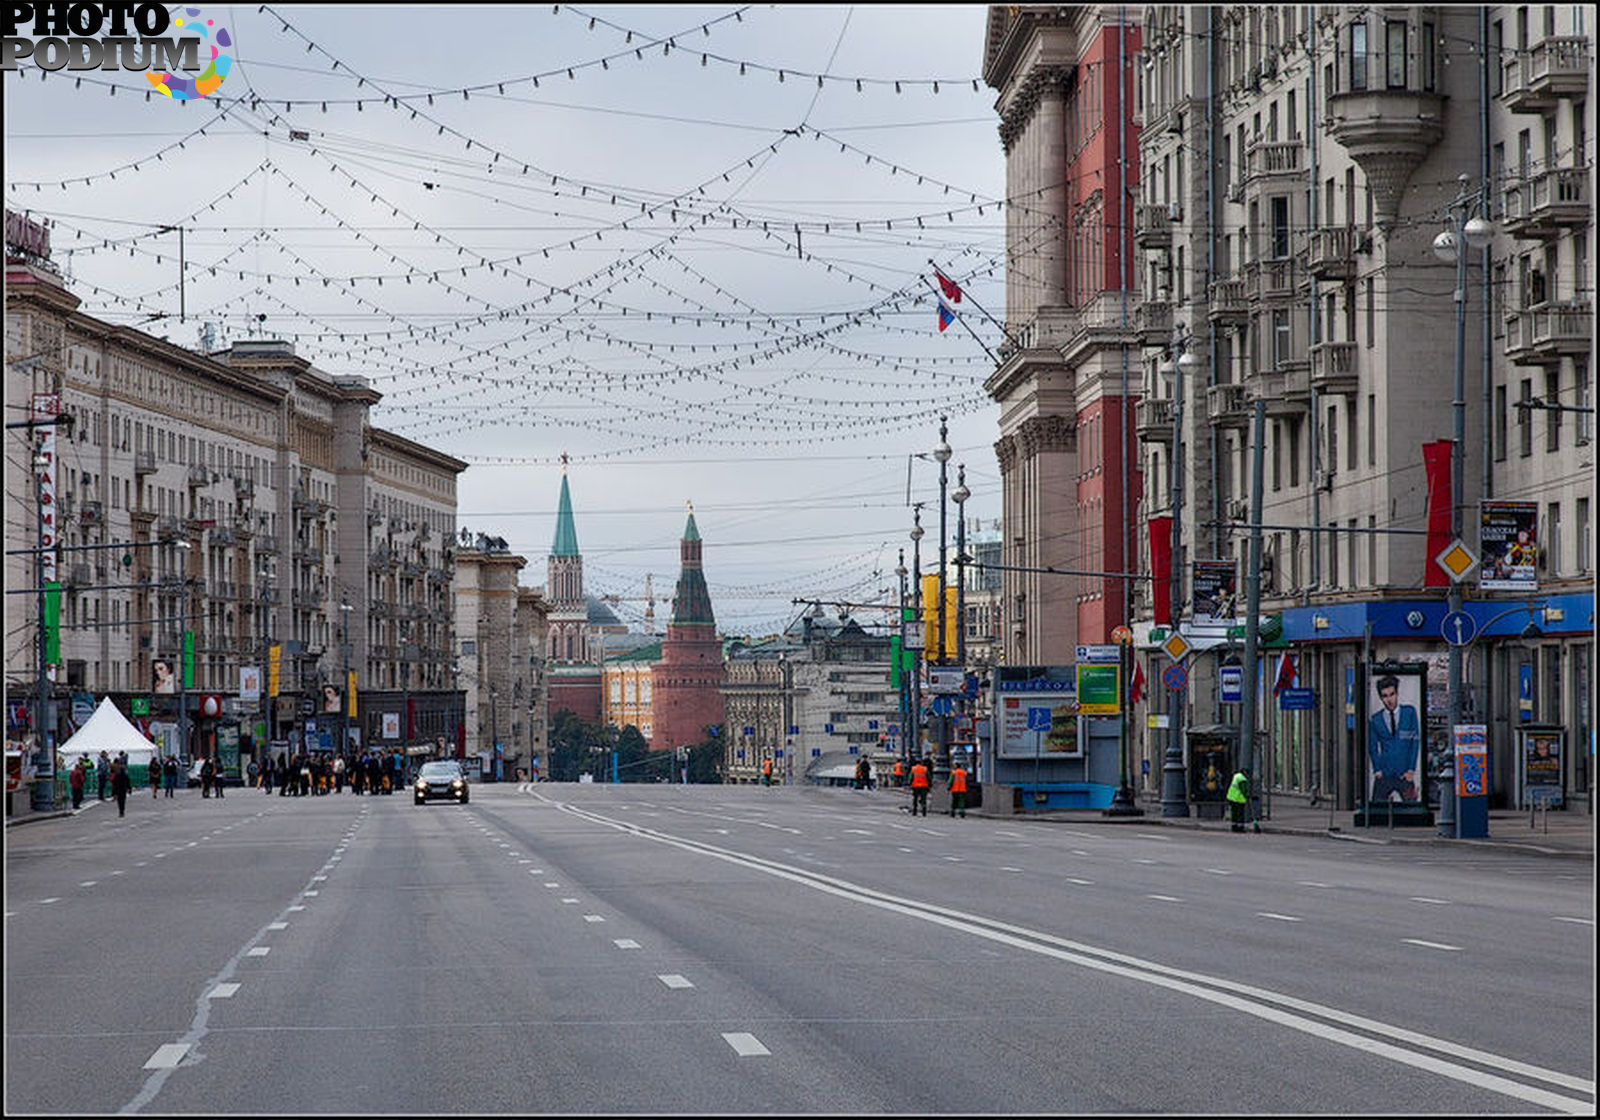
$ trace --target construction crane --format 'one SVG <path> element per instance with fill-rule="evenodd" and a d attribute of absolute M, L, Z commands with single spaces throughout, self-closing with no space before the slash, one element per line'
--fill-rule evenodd
<path fill-rule="evenodd" d="M 644 596 L 603 595 L 599 597 L 602 601 L 615 606 L 625 602 L 645 602 L 644 622 L 647 632 L 654 636 L 657 632 L 655 622 L 655 607 L 656 599 L 653 592 L 653 573 L 647 573 L 645 579 Z"/>

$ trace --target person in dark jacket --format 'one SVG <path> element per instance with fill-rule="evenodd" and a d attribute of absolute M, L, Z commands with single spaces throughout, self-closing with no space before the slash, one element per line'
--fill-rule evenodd
<path fill-rule="evenodd" d="M 212 780 L 214 773 L 214 763 L 209 757 L 202 761 L 200 773 L 200 780 L 203 798 L 209 798 L 211 794 Z"/>
<path fill-rule="evenodd" d="M 118 806 L 119 817 L 125 816 L 127 800 L 132 788 L 132 781 L 126 762 L 119 758 L 111 767 L 110 783 L 112 792 Z"/>
<path fill-rule="evenodd" d="M 175 796 L 179 775 L 180 768 L 176 758 L 170 754 L 163 760 L 162 769 L 166 797 L 171 798 Z"/>
<path fill-rule="evenodd" d="M 82 807 L 87 773 L 83 758 L 80 758 L 79 763 L 71 768 L 69 775 L 69 785 L 71 792 L 72 808 L 76 810 Z"/>

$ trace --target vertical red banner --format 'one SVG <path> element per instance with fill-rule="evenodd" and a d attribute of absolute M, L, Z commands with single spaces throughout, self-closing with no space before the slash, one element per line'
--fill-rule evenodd
<path fill-rule="evenodd" d="M 1453 486 L 1452 481 L 1452 460 L 1453 440 L 1441 440 L 1425 444 L 1423 448 L 1427 487 L 1427 530 L 1424 563 L 1424 587 L 1449 587 L 1449 575 L 1433 560 L 1451 544 Z"/>
<path fill-rule="evenodd" d="M 1171 620 L 1170 576 L 1171 572 L 1171 538 L 1172 518 L 1167 516 L 1149 518 L 1147 522 L 1150 534 L 1150 566 L 1152 581 L 1153 620 L 1159 625 L 1169 624 Z"/>

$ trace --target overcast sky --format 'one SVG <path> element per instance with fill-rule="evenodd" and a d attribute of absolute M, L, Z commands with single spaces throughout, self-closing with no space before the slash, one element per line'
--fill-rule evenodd
<path fill-rule="evenodd" d="M 998 411 L 981 389 L 1001 333 L 972 306 L 1003 312 L 1004 164 L 990 89 L 981 82 L 985 7 L 574 7 L 204 7 L 236 42 L 234 68 L 213 96 L 190 104 L 152 96 L 143 73 L 32 71 L 5 75 L 6 206 L 55 220 L 53 247 L 89 313 L 197 347 L 202 324 L 215 324 L 218 342 L 279 337 L 327 373 L 365 375 L 384 396 L 373 423 L 470 462 L 460 484 L 459 525 L 501 537 L 530 561 L 522 582 L 542 586 L 565 452 L 589 591 L 620 596 L 619 615 L 640 621 L 646 573 L 653 573 L 659 625 L 668 615 L 687 503 L 693 501 L 717 622 L 726 633 L 774 633 L 798 612 L 794 598 L 879 602 L 909 541 L 912 501 L 927 501 L 923 561 L 936 563 L 939 470 L 930 457 L 942 412 L 950 416 L 950 489 L 964 461 L 974 520 L 999 517 Z M 964 320 L 940 334 L 930 258 L 964 284 Z M 187 279 L 180 293 L 176 227 L 183 227 Z"/>

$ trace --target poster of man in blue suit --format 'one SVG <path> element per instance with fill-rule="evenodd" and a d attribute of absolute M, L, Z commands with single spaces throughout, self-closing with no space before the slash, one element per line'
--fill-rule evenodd
<path fill-rule="evenodd" d="M 1419 715 L 1422 679 L 1418 674 L 1388 672 L 1376 676 L 1368 703 L 1367 751 L 1369 766 L 1369 803 L 1416 802 L 1420 800 L 1418 781 L 1420 766 L 1421 729 Z"/>

